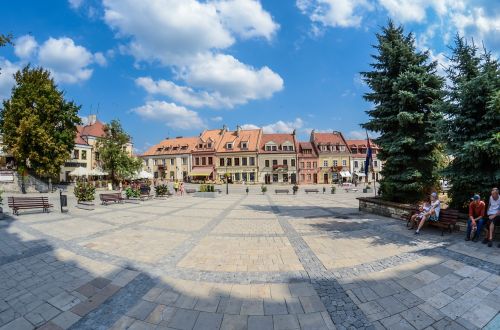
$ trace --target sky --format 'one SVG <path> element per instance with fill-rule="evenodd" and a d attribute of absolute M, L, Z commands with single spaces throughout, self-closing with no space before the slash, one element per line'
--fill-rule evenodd
<path fill-rule="evenodd" d="M 230 129 L 263 127 L 265 132 L 288 132 L 295 129 L 300 139 L 307 140 L 311 129 L 322 131 L 340 130 L 349 138 L 362 138 L 366 135 L 358 125 L 369 120 L 365 112 L 373 106 L 362 98 L 368 90 L 359 73 L 370 69 L 376 41 L 375 33 L 390 19 L 405 26 L 405 31 L 414 33 L 418 49 L 430 51 L 431 59 L 439 62 L 439 72 L 443 73 L 448 63 L 449 47 L 457 33 L 481 43 L 497 57 L 500 52 L 500 0 L 240 0 L 17 0 L 2 3 L 0 14 L 0 33 L 13 33 L 15 44 L 0 49 L 0 99 L 9 98 L 13 82 L 12 74 L 29 63 L 49 70 L 67 99 L 81 105 L 80 117 L 96 114 L 104 123 L 117 118 L 131 136 L 138 153 L 167 137 L 196 136 L 205 128 L 221 128 L 225 123 Z"/>

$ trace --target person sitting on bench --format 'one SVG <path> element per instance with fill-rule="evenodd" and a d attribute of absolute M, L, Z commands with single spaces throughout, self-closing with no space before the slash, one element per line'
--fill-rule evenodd
<path fill-rule="evenodd" d="M 466 241 L 473 240 L 471 241 L 477 242 L 482 230 L 483 226 L 485 223 L 485 219 L 483 219 L 485 214 L 485 204 L 480 198 L 480 194 L 475 194 L 472 200 L 469 205 L 469 218 L 467 222 Z"/>
<path fill-rule="evenodd" d="M 423 204 L 419 206 L 419 213 L 417 213 L 411 216 L 410 221 L 411 225 L 410 228 L 407 229 L 411 230 L 414 229 L 418 222 L 420 222 L 425 214 L 430 211 L 431 206 L 430 201 L 428 198 Z"/>
<path fill-rule="evenodd" d="M 420 221 L 420 222 L 416 231 L 415 230 L 415 235 L 419 235 L 420 234 L 420 230 L 423 226 L 426 221 L 438 221 L 439 219 L 440 208 L 441 208 L 437 193 L 433 192 L 431 195 L 431 207 L 429 211 L 425 213 Z"/>
<path fill-rule="evenodd" d="M 500 226 L 500 203 L 499 188 L 493 188 L 489 200 L 487 215 L 488 216 L 489 228 L 487 237 L 483 241 L 484 244 L 488 243 L 488 247 L 491 247 L 494 236 L 495 230 L 495 226 Z M 499 249 L 500 248 L 500 244 L 498 244 Z"/>

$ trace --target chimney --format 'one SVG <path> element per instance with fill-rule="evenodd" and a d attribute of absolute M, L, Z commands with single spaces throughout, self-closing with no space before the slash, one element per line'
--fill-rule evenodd
<path fill-rule="evenodd" d="M 296 129 L 293 129 L 292 134 L 294 137 L 296 134 Z"/>
<path fill-rule="evenodd" d="M 88 117 L 88 121 L 87 125 L 91 125 L 95 124 L 97 120 L 97 116 L 95 114 L 93 115 L 89 115 Z"/>
<path fill-rule="evenodd" d="M 240 135 L 241 130 L 241 126 L 237 125 L 236 132 L 236 136 L 239 137 Z"/>
<path fill-rule="evenodd" d="M 227 126 L 224 124 L 220 132 L 220 135 L 223 135 L 227 130 Z"/>

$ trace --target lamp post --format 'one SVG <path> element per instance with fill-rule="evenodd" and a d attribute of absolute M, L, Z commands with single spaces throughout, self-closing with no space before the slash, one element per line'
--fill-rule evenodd
<path fill-rule="evenodd" d="M 228 187 L 228 180 L 229 176 L 227 166 L 227 161 L 226 163 L 226 175 L 225 173 L 226 179 L 226 194 L 227 196 L 229 192 Z"/>

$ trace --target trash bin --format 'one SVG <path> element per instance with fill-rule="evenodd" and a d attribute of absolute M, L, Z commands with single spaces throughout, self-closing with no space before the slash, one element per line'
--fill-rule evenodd
<path fill-rule="evenodd" d="M 62 194 L 62 190 L 60 190 L 60 207 L 61 213 L 67 212 L 67 210 L 64 210 L 63 207 L 67 207 L 67 195 Z"/>

